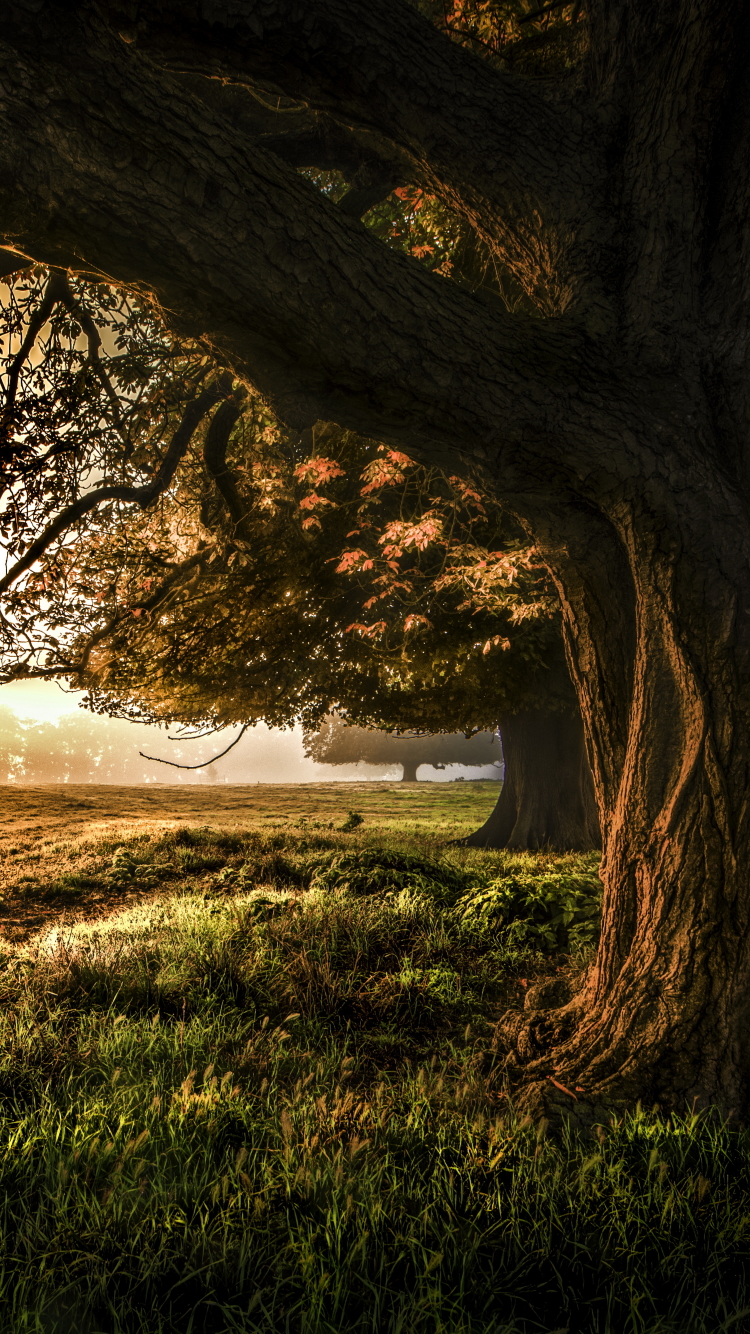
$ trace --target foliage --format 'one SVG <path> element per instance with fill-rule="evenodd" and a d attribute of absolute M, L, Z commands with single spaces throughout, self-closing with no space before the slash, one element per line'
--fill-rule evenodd
<path fill-rule="evenodd" d="M 520 707 L 546 692 L 545 663 L 561 651 L 553 598 L 517 526 L 473 486 L 323 422 L 305 439 L 283 430 L 259 400 L 230 379 L 199 346 L 172 338 L 153 308 L 116 290 L 35 267 L 9 278 L 3 307 L 5 418 L 14 466 L 4 475 L 6 554 L 11 567 L 5 579 L 3 635 L 4 677 L 66 674 L 73 684 L 88 683 L 93 708 L 129 717 L 221 726 L 258 719 L 284 726 L 300 717 L 313 727 L 334 704 L 359 723 L 435 731 L 495 726 L 499 708 Z M 436 237 L 443 223 L 400 188 L 388 206 L 404 220 L 421 215 L 428 232 Z"/>
<path fill-rule="evenodd" d="M 324 858 L 315 870 L 310 881 L 310 889 L 322 893 L 365 895 L 382 895 L 386 900 L 397 898 L 404 892 L 411 896 L 422 896 L 432 903 L 444 903 L 454 899 L 472 873 L 462 873 L 448 863 L 406 852 L 376 848 L 355 852 L 350 852 Z"/>
<path fill-rule="evenodd" d="M 461 920 L 469 931 L 483 934 L 505 928 L 521 943 L 535 945 L 540 948 L 565 949 L 574 952 L 587 949 L 597 942 L 601 914 L 602 886 L 597 869 L 598 858 L 591 857 L 591 872 L 548 871 L 540 875 L 522 871 L 500 877 L 479 890 L 471 889 L 460 903 Z"/>
<path fill-rule="evenodd" d="M 290 469 L 279 452 L 250 474 L 255 481 L 266 470 L 276 478 L 272 502 L 263 488 L 261 506 L 243 486 L 252 422 L 244 422 L 245 435 L 230 443 L 240 496 L 247 502 L 252 541 L 236 542 L 220 514 L 213 521 L 214 547 L 201 550 L 199 575 L 193 568 L 152 610 L 124 618 L 89 655 L 86 676 L 96 707 L 111 709 L 133 699 L 137 716 L 224 722 L 261 718 L 270 724 L 286 725 L 299 716 L 311 727 L 335 704 L 353 721 L 437 731 L 495 726 L 499 705 L 509 697 L 516 705 L 543 689 L 539 669 L 559 633 L 549 620 L 549 604 L 541 600 L 541 620 L 521 613 L 531 600 L 504 575 L 504 605 L 497 593 L 467 596 L 465 541 L 455 542 L 456 574 L 446 568 L 445 543 L 400 548 L 399 559 L 391 544 L 378 539 L 392 528 L 395 512 L 415 530 L 423 510 L 423 487 L 429 482 L 434 498 L 439 479 L 422 475 L 401 486 L 384 483 L 362 500 L 360 472 L 366 476 L 375 446 L 330 426 L 317 432 L 308 459 Z M 455 487 L 449 486 L 445 504 L 454 528 L 470 523 L 475 549 L 480 526 L 488 537 L 508 526 L 495 511 L 478 517 L 463 510 Z M 361 553 L 373 548 L 372 556 L 352 560 L 345 548 L 356 524 Z M 370 603 L 377 602 L 377 635 L 361 618 Z M 131 583 L 152 578 L 139 554 L 139 567 L 128 576 Z M 189 508 L 191 503 L 188 484 L 179 502 Z"/>
<path fill-rule="evenodd" d="M 118 848 L 138 865 L 174 864 L 174 889 L 106 922 L 69 929 L 31 953 L 6 953 L 0 973 L 0 1175 L 5 1203 L 0 1220 L 2 1334 L 76 1330 L 114 1334 L 199 1334 L 348 1331 L 525 1334 L 568 1327 L 585 1334 L 684 1334 L 748 1327 L 747 1228 L 750 1150 L 747 1135 L 709 1117 L 636 1112 L 619 1121 L 605 1118 L 591 1142 L 566 1132 L 555 1138 L 513 1114 L 494 1031 L 498 1008 L 521 1000 L 519 980 L 559 962 L 499 933 L 469 934 L 461 926 L 467 885 L 586 877 L 587 860 L 436 850 L 432 841 L 364 833 L 311 835 L 303 831 L 218 830 L 204 827 L 89 841 L 88 853 L 107 866 Z M 374 892 L 300 892 L 300 885 L 343 873 L 351 839 L 361 841 L 354 862 Z M 245 870 L 241 883 L 182 862 L 181 855 Z"/>
<path fill-rule="evenodd" d="M 0 423 L 3 444 L 0 477 L 0 538 L 9 568 L 0 585 L 4 590 L 0 640 L 7 663 L 5 680 L 30 668 L 38 671 L 46 655 L 50 664 L 68 665 L 71 639 L 101 626 L 105 586 L 95 560 L 82 569 L 77 560 L 78 544 L 84 541 L 92 554 L 118 530 L 123 541 L 123 519 L 134 503 L 141 503 L 161 471 L 169 482 L 170 454 L 188 403 L 204 405 L 196 420 L 221 396 L 207 388 L 215 369 L 191 347 L 177 341 L 145 300 L 119 289 L 35 266 L 4 281 L 7 293 L 0 307 L 0 375 L 4 389 Z"/>

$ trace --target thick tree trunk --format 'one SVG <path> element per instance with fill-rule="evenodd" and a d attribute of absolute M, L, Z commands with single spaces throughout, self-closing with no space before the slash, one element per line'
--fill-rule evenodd
<path fill-rule="evenodd" d="M 417 777 L 418 761 L 410 759 L 405 759 L 401 761 L 403 772 L 401 781 L 408 782 L 414 782 L 418 781 Z"/>
<path fill-rule="evenodd" d="M 614 515 L 609 538 L 618 548 L 631 593 L 613 602 L 604 596 L 603 571 L 618 568 L 602 534 L 589 533 L 589 553 L 579 544 L 575 572 L 559 550 L 551 559 L 560 579 L 571 664 L 585 718 L 605 836 L 602 871 L 604 898 L 601 943 L 581 993 L 560 1011 L 529 1015 L 515 1038 L 528 1073 L 554 1079 L 595 1109 L 639 1099 L 674 1106 L 718 1104 L 726 1112 L 745 1112 L 750 1100 L 750 529 L 747 505 L 718 472 L 701 465 L 700 489 L 686 449 L 680 470 L 686 486 L 676 497 L 663 483 L 647 485 Z M 553 1097 L 574 1110 L 570 1096 L 553 1090 Z"/>
<path fill-rule="evenodd" d="M 502 716 L 500 724 L 505 770 L 503 786 L 495 808 L 483 826 L 465 840 L 466 846 L 491 848 L 589 850 L 600 846 L 600 832 L 591 772 L 586 753 L 581 715 L 535 711 Z"/>

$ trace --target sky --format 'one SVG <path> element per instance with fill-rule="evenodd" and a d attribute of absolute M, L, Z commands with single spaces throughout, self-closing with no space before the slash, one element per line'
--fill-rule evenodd
<path fill-rule="evenodd" d="M 304 756 L 301 726 L 291 730 L 272 729 L 259 724 L 249 730 L 227 757 L 207 769 L 191 774 L 181 773 L 181 781 L 204 782 L 208 779 L 236 783 L 285 783 L 327 781 L 398 780 L 401 776 L 401 766 L 349 765 L 335 766 L 318 764 Z M 61 718 L 77 713 L 83 693 L 66 690 L 55 682 L 28 681 L 0 685 L 0 708 L 11 708 L 19 718 L 57 724 Z M 188 763 L 223 750 L 232 738 L 232 730 L 202 743 L 181 742 L 179 748 L 170 742 L 164 729 L 133 724 L 132 729 L 133 761 L 139 751 Z M 450 765 L 443 772 L 422 765 L 419 778 L 424 781 L 449 781 L 458 777 L 493 777 L 493 770 Z M 179 771 L 153 764 L 153 782 L 175 781 Z M 95 720 L 97 729 L 117 728 L 122 737 L 123 723 L 100 717 Z"/>

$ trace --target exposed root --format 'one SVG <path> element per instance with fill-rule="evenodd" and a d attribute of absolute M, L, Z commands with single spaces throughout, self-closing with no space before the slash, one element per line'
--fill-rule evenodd
<path fill-rule="evenodd" d="M 572 980 L 564 976 L 545 980 L 528 990 L 523 1011 L 509 1010 L 498 1021 L 495 1029 L 497 1044 L 506 1051 L 504 1062 L 514 1106 L 521 1114 L 530 1116 L 537 1124 L 543 1122 L 553 1129 L 559 1129 L 565 1124 L 588 1133 L 595 1125 L 607 1123 L 638 1099 L 616 1087 L 617 1080 L 601 1089 L 581 1082 L 560 1070 L 560 1048 L 568 1044 L 584 1018 L 584 992 L 574 992 Z"/>

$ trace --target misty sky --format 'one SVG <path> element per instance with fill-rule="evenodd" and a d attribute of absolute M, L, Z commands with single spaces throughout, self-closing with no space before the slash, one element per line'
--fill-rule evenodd
<path fill-rule="evenodd" d="M 301 727 L 290 730 L 271 729 L 262 724 L 250 729 L 226 758 L 201 771 L 187 772 L 159 764 L 139 760 L 138 751 L 186 763 L 197 763 L 224 749 L 235 733 L 233 729 L 201 742 L 171 742 L 165 730 L 85 714 L 86 722 L 104 737 L 114 738 L 123 762 L 123 776 L 110 776 L 105 781 L 115 781 L 273 783 L 386 779 L 395 781 L 401 777 L 401 765 L 324 765 L 315 763 L 303 754 Z M 63 727 L 60 720 L 82 712 L 77 707 L 83 693 L 64 690 L 57 683 L 30 681 L 0 686 L 0 710 L 10 708 L 18 717 Z M 451 765 L 443 772 L 422 765 L 419 775 L 421 780 L 444 781 L 458 777 L 493 777 L 492 770 Z M 34 781 L 66 781 L 66 773 L 50 771 Z M 134 779 L 134 763 L 139 769 Z"/>

